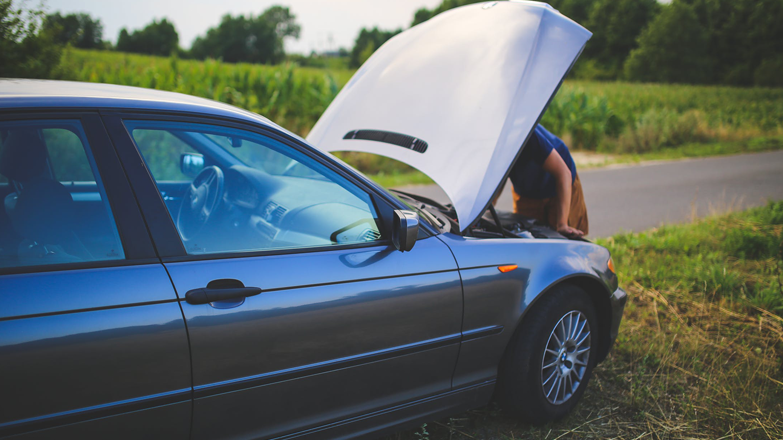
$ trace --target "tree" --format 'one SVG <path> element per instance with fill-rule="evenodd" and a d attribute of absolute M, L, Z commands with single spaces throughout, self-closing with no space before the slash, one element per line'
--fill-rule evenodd
<path fill-rule="evenodd" d="M 415 12 L 413 21 L 412 22 L 411 27 L 424 22 L 432 18 L 432 11 L 426 8 L 420 8 Z"/>
<path fill-rule="evenodd" d="M 597 0 L 551 0 L 546 3 L 548 3 L 564 15 L 576 22 L 586 26 L 589 16 Z"/>
<path fill-rule="evenodd" d="M 586 46 L 583 55 L 586 59 L 593 59 L 601 66 L 608 78 L 616 78 L 622 75 L 623 63 L 631 51 L 637 47 L 637 38 L 659 11 L 659 5 L 657 0 L 597 0 L 592 2 L 586 22 L 582 22 L 584 26 L 593 31 L 593 36 Z M 572 18 L 566 11 L 560 11 Z"/>
<path fill-rule="evenodd" d="M 121 29 L 118 39 L 116 50 L 123 52 L 127 52 L 166 56 L 178 52 L 178 34 L 172 23 L 165 18 L 159 21 L 154 20 L 144 28 L 130 33 L 124 28 Z"/>
<path fill-rule="evenodd" d="M 402 32 L 402 29 L 387 31 L 381 30 L 376 27 L 370 30 L 362 27 L 350 55 L 349 66 L 356 68 L 362 65 L 374 52 L 378 48 L 392 37 Z"/>
<path fill-rule="evenodd" d="M 15 8 L 11 0 L 0 0 L 0 77 L 48 78 L 59 62 L 61 53 L 61 46 L 57 44 L 50 32 L 43 30 L 41 24 L 45 13 L 40 10 L 32 10 L 21 8 Z"/>
<path fill-rule="evenodd" d="M 191 50 L 191 55 L 196 58 L 203 59 L 209 57 L 222 59 L 227 62 L 272 63 L 280 62 L 285 58 L 284 43 L 285 38 L 298 38 L 300 33 L 300 25 L 296 23 L 294 14 L 286 7 L 272 6 L 257 17 L 240 15 L 236 17 L 229 15 L 224 15 L 218 27 L 209 29 L 205 36 L 197 38 Z"/>
<path fill-rule="evenodd" d="M 48 15 L 44 21 L 44 28 L 52 33 L 55 40 L 61 44 L 71 44 L 76 47 L 88 49 L 94 49 L 102 47 L 103 30 L 103 26 L 100 19 L 94 19 L 86 13 L 62 15 L 58 12 L 53 14 Z"/>
<path fill-rule="evenodd" d="M 737 85 L 750 85 L 754 83 L 755 73 L 766 60 L 764 69 L 768 69 L 771 64 L 770 60 L 783 56 L 783 28 L 780 24 L 783 19 L 783 2 L 779 0 L 678 0 L 692 6 L 701 24 L 708 34 L 707 53 L 714 62 L 715 78 L 718 82 Z"/>
<path fill-rule="evenodd" d="M 705 82 L 711 79 L 710 59 L 707 54 L 708 42 L 707 33 L 700 23 L 693 8 L 684 2 L 676 0 L 671 4 L 664 6 L 661 12 L 640 35 L 638 41 L 638 48 L 632 51 L 625 64 L 625 74 L 628 79 L 640 81 L 691 83 Z"/>

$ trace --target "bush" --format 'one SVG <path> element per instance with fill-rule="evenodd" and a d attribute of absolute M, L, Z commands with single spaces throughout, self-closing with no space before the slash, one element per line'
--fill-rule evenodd
<path fill-rule="evenodd" d="M 756 220 L 765 225 L 783 225 L 783 201 L 773 202 L 775 201 L 770 201 L 765 209 L 759 210 L 754 217 Z"/>

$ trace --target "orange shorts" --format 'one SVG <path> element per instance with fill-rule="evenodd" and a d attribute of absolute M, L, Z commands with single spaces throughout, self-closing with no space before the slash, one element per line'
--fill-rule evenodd
<path fill-rule="evenodd" d="M 533 218 L 554 227 L 557 223 L 556 214 L 557 211 L 554 205 L 554 198 L 538 199 L 523 197 L 517 194 L 512 187 L 512 191 L 514 204 L 514 212 L 523 216 Z M 589 226 L 586 206 L 581 183 L 577 173 L 572 186 L 570 210 L 568 221 L 568 225 L 581 231 L 588 235 Z"/>

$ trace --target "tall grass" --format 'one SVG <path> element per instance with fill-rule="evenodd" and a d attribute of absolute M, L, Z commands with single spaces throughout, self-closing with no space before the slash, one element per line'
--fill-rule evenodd
<path fill-rule="evenodd" d="M 759 138 L 772 139 L 768 148 L 778 148 L 783 142 L 783 89 L 644 84 L 566 81 L 543 117 L 543 124 L 566 141 L 574 149 L 615 153 L 649 154 L 683 146 L 709 142 L 742 142 L 731 151 L 748 149 L 744 142 Z M 224 63 L 215 60 L 199 61 L 126 54 L 113 52 L 68 49 L 55 76 L 62 79 L 130 85 L 185 93 L 229 103 L 264 115 L 297 134 L 305 136 L 354 71 L 345 69 L 316 69 L 289 64 L 276 66 Z M 388 159 L 371 159 L 359 154 L 350 154 L 343 157 L 366 173 L 393 176 L 411 173 L 411 169 Z"/>
<path fill-rule="evenodd" d="M 706 86 L 586 82 L 582 81 L 566 81 L 543 118 L 544 125 L 551 126 L 554 132 L 564 137 L 573 147 L 593 151 L 643 153 L 690 143 L 747 140 L 764 136 L 783 136 L 783 89 L 741 88 Z"/>
<path fill-rule="evenodd" d="M 299 134 L 306 134 L 351 75 L 351 71 L 343 70 L 330 71 L 289 65 L 273 66 L 223 63 L 216 60 L 196 61 L 99 51 L 90 51 L 70 49 L 65 52 L 57 74 L 60 79 L 118 84 L 178 92 L 207 98 L 238 106 L 266 116 L 285 127 Z"/>

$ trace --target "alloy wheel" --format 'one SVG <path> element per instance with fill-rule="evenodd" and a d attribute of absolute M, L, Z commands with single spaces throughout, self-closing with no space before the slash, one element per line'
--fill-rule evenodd
<path fill-rule="evenodd" d="M 586 373 L 590 356 L 591 342 L 590 326 L 585 315 L 577 310 L 572 310 L 561 317 L 551 332 L 547 341 L 541 367 L 541 383 L 544 395 L 551 404 L 558 405 L 563 404 L 571 398 L 582 383 Z"/>

